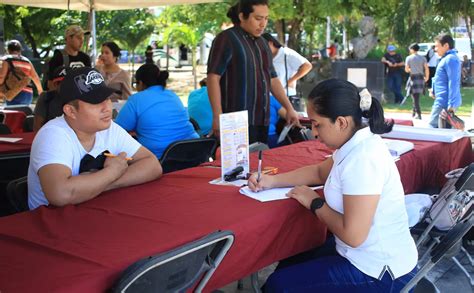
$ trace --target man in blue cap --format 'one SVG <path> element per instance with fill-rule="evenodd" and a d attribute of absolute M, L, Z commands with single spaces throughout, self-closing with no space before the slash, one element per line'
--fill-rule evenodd
<path fill-rule="evenodd" d="M 402 78 L 402 70 L 404 67 L 404 62 L 402 56 L 396 52 L 396 47 L 393 45 L 387 45 L 387 54 L 386 52 L 380 61 L 386 65 L 387 85 L 391 92 L 392 91 L 395 97 L 395 103 L 397 104 L 401 103 L 404 97 L 401 92 Z"/>

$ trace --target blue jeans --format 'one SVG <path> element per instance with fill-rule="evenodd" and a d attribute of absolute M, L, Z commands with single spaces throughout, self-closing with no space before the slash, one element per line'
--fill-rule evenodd
<path fill-rule="evenodd" d="M 6 105 L 28 105 L 32 103 L 33 94 L 28 92 L 21 91 L 12 101 L 6 101 Z"/>
<path fill-rule="evenodd" d="M 339 255 L 334 249 L 330 247 L 334 242 L 334 238 L 328 240 L 322 248 L 323 253 L 317 252 L 311 255 L 316 258 L 308 259 L 303 262 L 300 256 L 296 264 L 280 267 L 270 276 L 265 285 L 264 292 L 283 292 L 287 293 L 294 292 L 337 292 L 372 292 L 377 293 L 382 292 L 387 293 L 398 292 L 413 278 L 417 271 L 416 267 L 409 273 L 394 280 L 391 278 L 389 273 L 385 273 L 381 280 L 376 279 L 361 272 L 345 258 Z"/>
<path fill-rule="evenodd" d="M 401 74 L 397 73 L 393 74 L 388 74 L 387 77 L 387 87 L 388 87 L 390 91 L 392 91 L 395 96 L 395 103 L 400 103 L 403 99 L 404 98 L 401 92 L 402 78 Z"/>

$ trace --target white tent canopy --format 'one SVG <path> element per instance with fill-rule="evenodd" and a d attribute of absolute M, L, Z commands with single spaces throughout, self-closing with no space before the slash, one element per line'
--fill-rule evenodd
<path fill-rule="evenodd" d="M 221 2 L 221 0 L 139 0 L 135 1 L 131 0 L 60 0 L 0 0 L 1 4 L 37 7 L 42 8 L 50 8 L 55 9 L 84 11 L 88 12 L 92 10 L 98 11 L 109 10 L 121 10 L 128 9 L 145 8 L 157 6 L 187 4 L 193 4 L 215 2 Z"/>
<path fill-rule="evenodd" d="M 220 2 L 223 0 L 139 0 L 135 1 L 131 0 L 0 0 L 0 4 L 8 5 L 27 6 L 31 7 L 46 8 L 66 10 L 73 10 L 89 12 L 90 14 L 90 27 L 92 35 L 92 60 L 94 62 L 97 55 L 96 34 L 95 11 L 114 10 L 121 10 L 153 7 L 158 6 L 188 4 L 208 3 L 213 2 Z"/>

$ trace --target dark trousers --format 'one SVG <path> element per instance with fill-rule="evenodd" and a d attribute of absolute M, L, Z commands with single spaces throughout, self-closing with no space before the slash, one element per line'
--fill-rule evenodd
<path fill-rule="evenodd" d="M 282 261 L 275 271 L 268 279 L 264 287 L 264 292 L 296 292 L 300 293 L 307 292 L 372 292 L 377 293 L 382 292 L 393 293 L 398 292 L 413 278 L 417 271 L 416 267 L 409 273 L 394 280 L 391 278 L 389 273 L 385 273 L 381 280 L 372 277 L 365 274 L 360 271 L 345 258 L 341 256 L 336 252 L 334 239 L 332 236 L 322 247 L 296 256 Z"/>
<path fill-rule="evenodd" d="M 418 93 L 414 94 L 412 94 L 413 100 L 413 109 L 412 116 L 415 117 L 415 114 L 417 118 L 421 119 L 421 115 L 420 100 L 420 94 Z"/>
<path fill-rule="evenodd" d="M 403 99 L 404 98 L 401 92 L 402 77 L 401 74 L 397 73 L 387 74 L 387 87 L 388 87 L 390 91 L 392 91 L 395 96 L 395 103 L 400 103 Z"/>
<path fill-rule="evenodd" d="M 268 142 L 268 126 L 260 126 L 250 125 L 249 128 L 249 143 L 251 144 L 255 142 L 259 142 L 267 144 Z"/>
<path fill-rule="evenodd" d="M 429 67 L 429 80 L 427 82 L 427 87 L 430 88 L 432 87 L 432 79 L 434 76 L 436 71 L 436 67 Z"/>

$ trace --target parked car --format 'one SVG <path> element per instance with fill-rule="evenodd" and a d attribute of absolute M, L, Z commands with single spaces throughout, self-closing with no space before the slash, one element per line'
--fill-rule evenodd
<path fill-rule="evenodd" d="M 420 48 L 418 52 L 418 54 L 422 56 L 426 56 L 426 55 L 429 50 L 434 44 L 435 43 L 418 43 L 418 44 Z"/>

